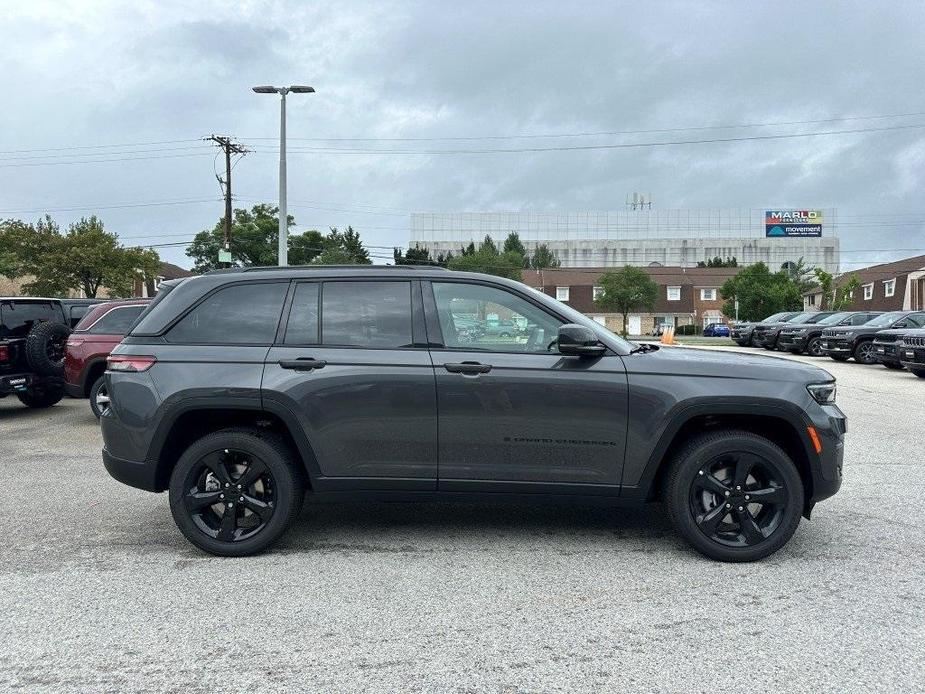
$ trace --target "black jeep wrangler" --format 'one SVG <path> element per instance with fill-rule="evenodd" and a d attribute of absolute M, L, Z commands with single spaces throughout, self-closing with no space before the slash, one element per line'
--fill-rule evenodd
<path fill-rule="evenodd" d="M 33 408 L 49 407 L 60 401 L 64 393 L 63 379 L 65 344 L 72 327 L 81 319 L 91 305 L 103 301 L 96 299 L 64 299 L 21 297 L 0 297 L 0 399 L 14 393 L 22 403 Z"/>

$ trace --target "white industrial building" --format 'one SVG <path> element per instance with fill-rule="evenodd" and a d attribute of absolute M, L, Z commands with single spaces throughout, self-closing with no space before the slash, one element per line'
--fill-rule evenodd
<path fill-rule="evenodd" d="M 814 210 L 814 222 L 822 222 L 818 236 L 769 236 L 768 209 L 641 209 L 605 212 L 488 212 L 414 213 L 411 217 L 410 246 L 426 247 L 433 255 L 449 252 L 457 253 L 471 242 L 478 244 L 489 234 L 499 246 L 510 232 L 516 231 L 529 253 L 539 244 L 547 244 L 559 259 L 563 268 L 598 267 L 631 265 L 642 266 L 656 265 L 690 267 L 717 256 L 722 258 L 735 257 L 741 266 L 763 261 L 773 270 L 802 258 L 808 265 L 821 267 L 832 273 L 839 272 L 839 245 L 836 209 Z"/>

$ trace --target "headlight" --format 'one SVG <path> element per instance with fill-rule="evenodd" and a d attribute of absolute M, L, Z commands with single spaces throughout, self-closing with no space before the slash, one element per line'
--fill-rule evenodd
<path fill-rule="evenodd" d="M 836 386 L 835 382 L 830 382 L 821 384 L 812 384 L 807 386 L 808 393 L 821 405 L 834 404 L 836 395 Z"/>

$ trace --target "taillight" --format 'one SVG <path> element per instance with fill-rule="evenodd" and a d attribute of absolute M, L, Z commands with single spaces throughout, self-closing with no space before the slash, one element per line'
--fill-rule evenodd
<path fill-rule="evenodd" d="M 125 372 L 144 372 L 151 368 L 156 362 L 156 358 L 152 356 L 116 355 L 110 355 L 107 359 L 107 368 L 112 371 Z"/>
<path fill-rule="evenodd" d="M 7 345 L 0 345 L 0 362 L 5 362 L 9 360 L 9 349 Z"/>

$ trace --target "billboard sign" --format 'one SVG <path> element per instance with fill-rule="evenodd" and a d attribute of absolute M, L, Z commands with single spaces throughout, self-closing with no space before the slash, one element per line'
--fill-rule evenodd
<path fill-rule="evenodd" d="M 822 237 L 823 215 L 823 210 L 766 210 L 765 222 L 766 237 Z"/>

